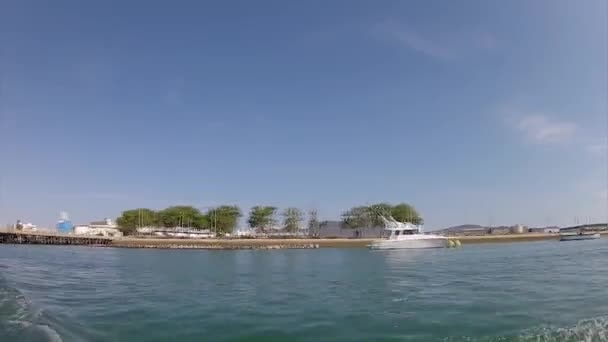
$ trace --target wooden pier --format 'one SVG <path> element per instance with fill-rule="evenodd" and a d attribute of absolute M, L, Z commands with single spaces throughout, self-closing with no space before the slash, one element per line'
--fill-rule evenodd
<path fill-rule="evenodd" d="M 75 236 L 67 234 L 47 233 L 22 232 L 16 231 L 0 231 L 0 244 L 28 244 L 51 245 L 72 245 L 95 246 L 109 246 L 112 240 L 110 238 L 102 237 L 93 237 Z"/>

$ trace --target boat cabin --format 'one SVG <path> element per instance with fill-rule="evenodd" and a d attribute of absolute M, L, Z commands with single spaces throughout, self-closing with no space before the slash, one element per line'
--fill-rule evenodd
<path fill-rule="evenodd" d="M 388 239 L 399 239 L 400 236 L 404 236 L 418 234 L 420 233 L 418 227 L 410 224 L 408 226 L 402 227 L 395 227 L 385 228 L 386 233 L 387 231 Z"/>

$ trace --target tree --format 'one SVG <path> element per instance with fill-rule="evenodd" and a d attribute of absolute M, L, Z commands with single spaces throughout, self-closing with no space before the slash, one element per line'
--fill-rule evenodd
<path fill-rule="evenodd" d="M 232 233 L 235 228 L 237 224 L 239 219 L 242 215 L 240 208 L 237 206 L 228 205 L 224 205 L 219 207 L 215 208 L 209 210 L 205 216 L 209 222 L 211 226 L 215 228 L 216 233 L 221 234 Z"/>
<path fill-rule="evenodd" d="M 289 232 L 297 232 L 300 227 L 300 224 L 303 219 L 303 214 L 300 209 L 291 207 L 284 210 L 283 214 L 284 220 L 285 229 Z"/>
<path fill-rule="evenodd" d="M 394 206 L 387 203 L 379 203 L 368 206 L 364 206 L 354 207 L 345 212 L 342 216 L 343 220 L 343 226 L 352 229 L 375 226 L 374 227 L 384 226 L 382 218 L 391 216 L 396 220 L 400 222 L 409 222 L 415 224 L 421 224 L 423 221 L 419 214 L 413 206 L 405 203 L 401 203 Z"/>
<path fill-rule="evenodd" d="M 369 206 L 360 206 L 358 207 L 354 207 L 348 210 L 342 214 L 342 225 L 347 228 L 351 228 L 354 229 L 358 228 L 367 227 L 371 225 L 371 214 Z"/>
<path fill-rule="evenodd" d="M 374 227 L 380 227 L 384 225 L 384 221 L 382 220 L 382 216 L 387 218 L 392 215 L 392 211 L 393 207 L 387 203 L 378 203 L 369 206 L 370 224 Z"/>
<path fill-rule="evenodd" d="M 318 220 L 318 215 L 316 210 L 310 210 L 308 214 L 309 214 L 309 219 L 308 224 L 309 234 L 313 236 L 319 236 L 320 234 L 320 224 Z"/>
<path fill-rule="evenodd" d="M 400 222 L 409 222 L 417 225 L 424 223 L 422 218 L 414 207 L 408 204 L 404 203 L 400 203 L 392 207 L 391 212 L 392 217 L 396 220 Z"/>
<path fill-rule="evenodd" d="M 128 235 L 134 233 L 138 227 L 144 227 L 157 226 L 159 223 L 158 218 L 158 214 L 154 211 L 150 209 L 144 208 L 140 208 L 136 209 L 128 210 L 122 212 L 121 216 L 116 219 L 116 222 L 123 234 Z"/>
<path fill-rule="evenodd" d="M 186 227 L 203 228 L 205 227 L 200 225 L 206 221 L 199 210 L 192 206 L 173 206 L 165 209 L 159 212 L 160 220 L 163 226 L 168 228 L 181 227 Z"/>
<path fill-rule="evenodd" d="M 201 213 L 200 216 L 196 222 L 191 225 L 199 229 L 208 229 L 213 226 L 212 225 L 211 218 L 206 214 Z"/>
<path fill-rule="evenodd" d="M 249 216 L 248 223 L 251 228 L 258 228 L 263 231 L 275 225 L 276 221 L 274 218 L 277 208 L 272 206 L 254 206 L 251 210 Z"/>

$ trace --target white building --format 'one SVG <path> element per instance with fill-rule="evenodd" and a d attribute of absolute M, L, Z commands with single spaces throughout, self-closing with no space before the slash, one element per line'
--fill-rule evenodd
<path fill-rule="evenodd" d="M 74 227 L 74 234 L 77 235 L 95 236 L 114 237 L 119 237 L 123 235 L 116 224 L 110 219 L 106 219 L 103 221 L 96 221 L 92 222 L 88 225 L 78 225 Z"/>
<path fill-rule="evenodd" d="M 22 224 L 22 229 L 25 230 L 33 231 L 37 231 L 37 226 L 31 223 L 27 222 Z"/>
<path fill-rule="evenodd" d="M 233 232 L 231 236 L 240 237 L 251 237 L 256 236 L 256 232 L 252 229 L 249 229 L 245 228 L 247 229 L 237 229 Z"/>
<path fill-rule="evenodd" d="M 216 234 L 212 232 L 208 229 L 197 229 L 184 227 L 166 228 L 146 227 L 136 228 L 137 233 L 147 235 L 152 235 L 160 237 L 177 238 L 204 239 L 211 238 L 215 238 Z"/>

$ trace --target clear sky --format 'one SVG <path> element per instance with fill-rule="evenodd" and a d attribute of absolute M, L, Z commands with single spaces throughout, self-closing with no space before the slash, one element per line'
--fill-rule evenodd
<path fill-rule="evenodd" d="M 246 210 L 256 204 L 317 208 L 324 219 L 335 219 L 350 206 L 381 201 L 411 203 L 420 210 L 429 229 L 467 223 L 491 224 L 568 225 L 575 221 L 607 219 L 607 1 L 425 1 L 61 1 L 1 0 L 0 6 L 0 224 L 14 223 L 17 218 L 46 226 L 53 225 L 63 210 L 77 223 L 119 215 L 122 209 L 187 204 L 203 207 L 226 203 L 237 204 Z"/>

